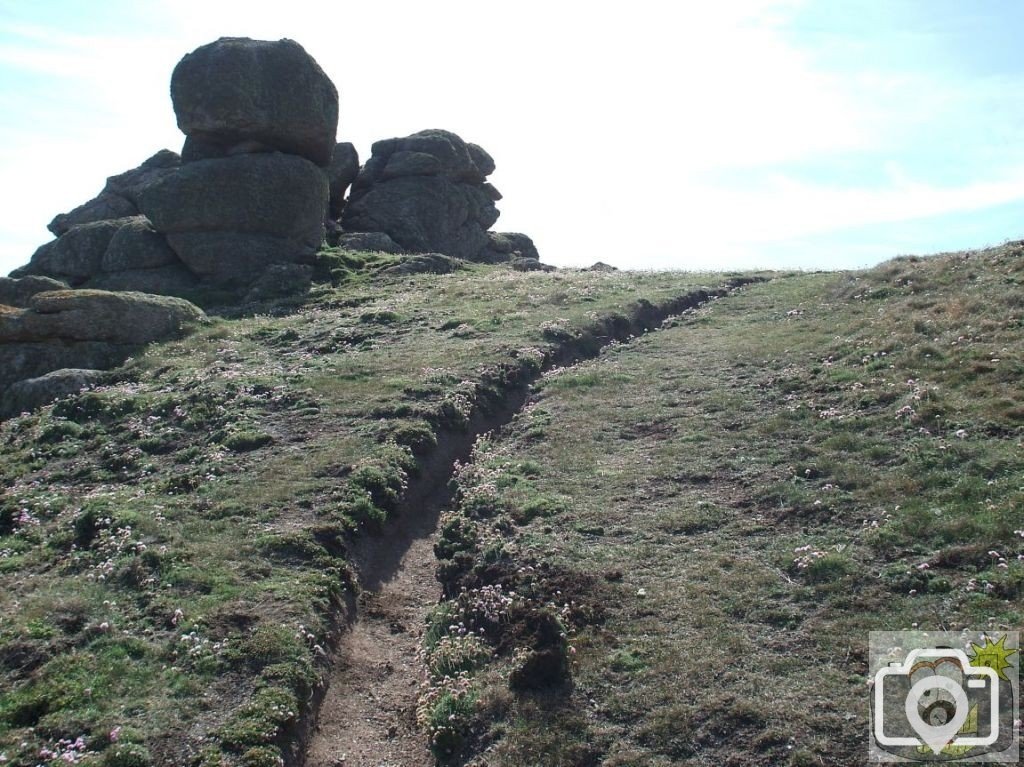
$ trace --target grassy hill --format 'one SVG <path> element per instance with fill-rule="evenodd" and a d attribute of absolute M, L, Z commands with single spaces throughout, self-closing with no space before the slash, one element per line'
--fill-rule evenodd
<path fill-rule="evenodd" d="M 417 717 L 440 761 L 496 765 L 860 764 L 866 750 L 866 631 L 910 626 L 1004 628 L 1019 626 L 1024 544 L 1021 365 L 1024 247 L 1017 244 L 989 251 L 899 260 L 856 274 L 762 275 L 576 272 L 524 273 L 480 265 L 447 274 L 403 274 L 398 259 L 325 253 L 336 284 L 319 287 L 302 303 L 267 305 L 222 319 L 184 341 L 154 347 L 119 371 L 119 382 L 3 423 L 0 433 L 0 750 L 9 765 L 269 765 L 301 762 L 330 671 L 345 667 L 337 642 L 361 611 L 361 543 L 447 503 L 444 489 L 457 458 L 456 495 L 434 541 L 444 598 L 423 628 Z"/>
<path fill-rule="evenodd" d="M 1024 557 L 1022 334 L 1024 247 L 1018 244 L 988 251 L 896 260 L 864 273 L 803 275 L 761 284 L 671 319 L 661 331 L 607 350 L 598 360 L 549 373 L 509 430 L 482 441 L 458 477 L 461 505 L 443 520 L 439 554 L 448 600 L 437 612 L 426 655 L 433 671 L 432 698 L 457 716 L 426 715 L 438 752 L 483 751 L 487 765 L 855 765 L 867 761 L 867 632 L 882 629 L 1014 629 L 1020 626 Z M 568 682 L 554 689 L 532 690 L 531 676 L 562 666 Z M 498 614 L 482 606 L 503 595 Z"/>
<path fill-rule="evenodd" d="M 353 541 L 398 509 L 419 468 L 455 454 L 510 396 L 556 359 L 596 351 L 605 340 L 639 330 L 682 305 L 702 283 L 725 284 L 723 275 L 624 275 L 595 272 L 541 274 L 478 266 L 449 275 L 383 274 L 387 259 L 326 254 L 343 286 L 321 288 L 299 307 L 264 306 L 270 312 L 223 320 L 182 342 L 156 347 L 124 367 L 120 383 L 64 400 L 42 412 L 6 421 L 0 433 L 0 480 L 4 488 L 0 526 L 0 750 L 9 764 L 272 764 L 297 758 L 310 726 L 333 642 L 352 613 L 358 587 L 347 556 Z"/>

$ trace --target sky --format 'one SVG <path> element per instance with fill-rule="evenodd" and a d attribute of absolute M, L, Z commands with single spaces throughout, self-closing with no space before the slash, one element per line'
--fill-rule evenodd
<path fill-rule="evenodd" d="M 451 130 L 487 149 L 498 165 L 491 181 L 504 193 L 497 229 L 531 234 L 545 263 L 580 267 L 599 261 L 634 269 L 860 268 L 897 256 L 982 247 L 1024 237 L 1024 62 L 1019 53 L 1024 4 L 1010 0 L 738 0 L 719 2 L 520 0 L 515 2 L 374 0 L 220 2 L 216 0 L 0 0 L 0 176 L 5 184 L 0 209 L 0 275 L 27 262 L 35 248 L 51 238 L 45 227 L 51 218 L 95 196 L 109 176 L 136 166 L 160 148 L 181 148 L 169 95 L 170 73 L 182 55 L 223 35 L 297 40 L 320 64 L 340 90 L 339 141 L 352 141 L 365 161 L 373 141 L 435 127 Z"/>

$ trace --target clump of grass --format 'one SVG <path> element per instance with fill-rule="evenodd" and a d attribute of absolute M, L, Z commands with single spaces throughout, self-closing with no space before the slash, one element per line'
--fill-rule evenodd
<path fill-rule="evenodd" d="M 267 445 L 273 441 L 273 437 L 266 433 L 254 430 L 245 430 L 229 434 L 224 440 L 224 446 L 228 449 L 234 452 L 246 452 L 258 449 Z"/>

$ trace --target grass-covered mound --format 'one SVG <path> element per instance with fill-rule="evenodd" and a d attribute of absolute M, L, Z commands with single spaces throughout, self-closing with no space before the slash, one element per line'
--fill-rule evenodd
<path fill-rule="evenodd" d="M 522 385 L 555 359 L 595 351 L 610 338 L 650 322 L 700 285 L 725 282 L 723 275 L 619 274 L 600 272 L 517 273 L 502 267 L 473 266 L 447 274 L 403 274 L 395 258 L 335 253 L 321 257 L 321 276 L 337 285 L 319 287 L 301 301 L 266 303 L 260 311 L 215 322 L 184 341 L 152 347 L 117 374 L 118 383 L 62 400 L 36 413 L 8 420 L 0 428 L 0 755 L 10 765 L 271 765 L 296 760 L 336 634 L 350 612 L 358 586 L 345 556 L 351 539 L 393 512 L 434 446 L 499 406 L 507 388 Z"/>

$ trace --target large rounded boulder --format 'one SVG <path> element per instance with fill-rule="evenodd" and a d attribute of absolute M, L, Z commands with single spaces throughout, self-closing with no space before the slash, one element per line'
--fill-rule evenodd
<path fill-rule="evenodd" d="M 182 299 L 134 292 L 110 292 L 98 290 L 65 290 L 40 291 L 28 297 L 25 309 L 0 305 L 0 393 L 16 382 L 39 377 L 62 368 L 108 369 L 119 364 L 145 344 L 180 337 L 197 325 L 206 321 L 206 316 L 199 308 Z"/>
<path fill-rule="evenodd" d="M 325 166 L 330 162 L 335 145 L 339 109 L 337 89 L 314 59 L 297 43 L 291 40 L 262 41 L 245 38 L 221 38 L 186 55 L 175 68 L 171 80 L 171 97 L 179 128 L 191 139 L 203 146 L 204 155 L 275 150 L 304 157 L 320 166 Z"/>
<path fill-rule="evenodd" d="M 168 233 L 203 231 L 230 231 L 268 234 L 292 238 L 309 245 L 318 246 L 322 240 L 328 193 L 327 179 L 323 171 L 302 158 L 275 153 L 259 155 L 242 155 L 187 164 L 178 172 L 163 179 L 146 190 L 141 201 L 143 211 L 157 231 Z"/>
<path fill-rule="evenodd" d="M 176 173 L 149 187 L 142 196 L 141 206 L 157 231 L 166 234 L 169 245 L 188 269 L 201 277 L 209 277 L 222 284 L 243 284 L 252 280 L 258 271 L 273 263 L 309 263 L 323 239 L 328 200 L 328 180 L 322 170 L 303 158 L 279 153 L 235 156 L 187 163 Z"/>
<path fill-rule="evenodd" d="M 128 345 L 143 344 L 184 335 L 190 327 L 206 320 L 205 314 L 197 307 L 183 299 L 135 292 L 111 292 L 99 290 L 59 290 L 37 293 L 29 299 L 27 308 L 0 313 L 0 342 L 71 341 L 93 341 Z"/>

